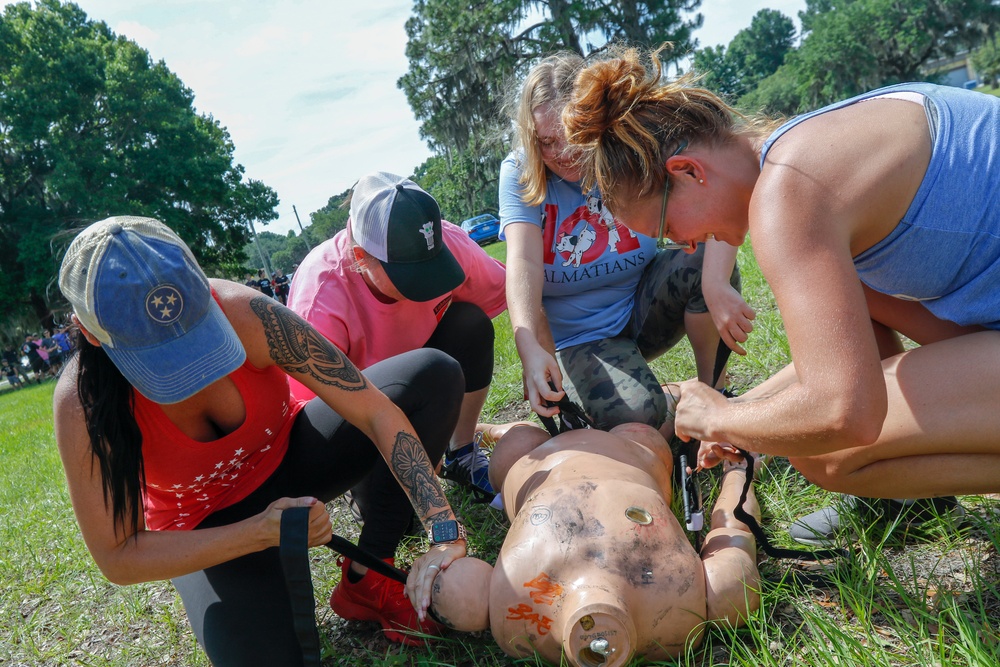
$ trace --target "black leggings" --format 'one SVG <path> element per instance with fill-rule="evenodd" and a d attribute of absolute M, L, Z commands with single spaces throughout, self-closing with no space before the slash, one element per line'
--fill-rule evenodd
<path fill-rule="evenodd" d="M 413 508 L 374 444 L 360 431 L 348 423 L 317 397 L 300 412 L 291 432 L 288 452 L 276 472 L 245 500 L 210 515 L 198 528 L 227 525 L 261 513 L 275 498 L 313 496 L 327 503 L 370 474 L 371 496 L 359 545 L 380 558 L 391 558 L 409 523 Z M 180 594 L 197 639 L 214 665 L 301 665 L 302 659 L 277 548 L 271 548 L 172 580 Z M 457 421 L 465 382 L 460 366 L 454 359 L 434 349 L 419 349 L 378 363 L 363 371 L 367 379 L 406 413 L 434 465 L 440 460 Z"/>
<path fill-rule="evenodd" d="M 465 377 L 465 391 L 469 393 L 483 389 L 489 386 L 492 380 L 494 365 L 494 342 L 495 334 L 492 321 L 479 306 L 468 302 L 453 302 L 424 346 L 444 351 L 461 364 Z"/>
<path fill-rule="evenodd" d="M 465 380 L 464 389 L 467 394 L 489 387 L 492 379 L 494 364 L 494 330 L 492 322 L 481 308 L 469 302 L 456 302 L 451 304 L 424 347 L 443 351 L 460 364 Z M 367 527 L 367 517 L 385 511 L 379 507 L 379 495 L 372 492 L 381 488 L 386 482 L 374 473 L 350 489 Z M 399 537 L 381 539 L 363 530 L 358 545 L 383 558 L 392 556 Z"/>

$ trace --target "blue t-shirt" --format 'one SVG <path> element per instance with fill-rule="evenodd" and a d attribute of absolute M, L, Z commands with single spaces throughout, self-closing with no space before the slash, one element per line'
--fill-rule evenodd
<path fill-rule="evenodd" d="M 545 202 L 533 207 L 524 203 L 519 179 L 522 171 L 517 154 L 511 154 L 502 162 L 499 183 L 500 238 L 505 240 L 505 227 L 512 223 L 525 222 L 542 227 L 544 276 L 542 300 L 557 349 L 617 336 L 623 331 L 631 315 L 636 289 L 643 271 L 656 254 L 656 241 L 650 237 L 633 232 L 617 221 L 603 206 L 602 198 L 595 192 L 585 196 L 579 183 L 565 181 L 551 174 L 547 181 Z"/>

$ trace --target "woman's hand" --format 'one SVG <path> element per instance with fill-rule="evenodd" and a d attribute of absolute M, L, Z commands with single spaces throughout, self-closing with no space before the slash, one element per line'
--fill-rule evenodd
<path fill-rule="evenodd" d="M 703 294 L 714 324 L 721 337 L 729 348 L 741 355 L 746 355 L 746 350 L 739 344 L 747 342 L 749 333 L 753 331 L 753 321 L 755 317 L 755 312 L 737 291 L 728 282 L 713 289 L 707 281 L 703 286 Z"/>
<path fill-rule="evenodd" d="M 426 611 L 430 604 L 430 598 L 434 579 L 454 561 L 465 556 L 467 547 L 465 539 L 452 543 L 433 546 L 429 551 L 414 562 L 407 579 L 406 588 L 406 593 L 418 615 L 421 622 L 426 621 Z"/>
<path fill-rule="evenodd" d="M 741 462 L 746 462 L 743 456 L 732 444 L 724 443 L 701 442 L 697 456 L 697 463 L 699 471 L 717 466 L 721 462 L 726 462 L 730 465 L 734 465 L 738 466 Z"/>
<path fill-rule="evenodd" d="M 312 547 L 326 545 L 332 540 L 332 524 L 324 503 L 313 497 L 290 498 L 286 497 L 275 500 L 258 517 L 263 526 L 265 547 L 279 546 L 280 540 L 281 515 L 283 510 L 298 507 L 309 507 L 308 547 Z"/>
<path fill-rule="evenodd" d="M 677 437 L 686 442 L 692 439 L 711 442 L 715 440 L 710 430 L 714 413 L 726 407 L 728 401 L 720 392 L 697 380 L 689 380 L 676 385 L 680 393 L 675 410 L 674 430 Z"/>
<path fill-rule="evenodd" d="M 522 362 L 524 395 L 533 411 L 542 416 L 551 417 L 559 412 L 557 407 L 544 405 L 542 400 L 555 403 L 564 396 L 561 383 L 561 372 L 555 358 L 540 345 L 533 341 L 519 347 L 519 354 Z M 549 385 L 550 381 L 555 387 L 557 391 L 553 391 Z"/>

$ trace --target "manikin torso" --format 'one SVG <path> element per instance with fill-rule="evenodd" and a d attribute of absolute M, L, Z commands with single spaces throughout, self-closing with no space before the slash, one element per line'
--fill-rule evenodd
<path fill-rule="evenodd" d="M 535 653 L 558 665 L 563 650 L 573 665 L 623 665 L 633 654 L 656 660 L 677 656 L 688 642 L 699 640 L 706 609 L 705 575 L 702 561 L 690 544 L 670 507 L 671 454 L 666 445 L 654 451 L 599 431 L 586 431 L 575 445 L 546 444 L 519 460 L 511 469 L 503 486 L 505 504 L 512 524 L 497 561 L 490 584 L 490 625 L 495 638 L 507 654 L 524 658 Z"/>

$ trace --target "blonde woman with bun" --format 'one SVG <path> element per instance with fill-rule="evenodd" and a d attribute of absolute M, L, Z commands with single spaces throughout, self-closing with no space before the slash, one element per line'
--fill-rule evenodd
<path fill-rule="evenodd" d="M 616 208 L 608 205 L 598 189 L 582 186 L 577 153 L 567 146 L 560 115 L 584 60 L 574 53 L 559 53 L 542 60 L 532 68 L 510 103 L 516 148 L 502 163 L 499 188 L 501 235 L 507 242 L 507 300 L 518 353 L 522 362 L 525 396 L 536 413 L 550 417 L 558 410 L 549 404 L 566 394 L 586 410 L 602 430 L 627 422 L 639 422 L 669 430 L 667 398 L 647 362 L 665 353 L 687 334 L 694 351 L 699 380 L 711 382 L 720 336 L 739 354 L 752 328 L 753 311 L 740 296 L 735 246 L 715 242 L 691 255 L 675 247 L 660 250 L 648 234 L 635 234 L 618 222 Z"/>
<path fill-rule="evenodd" d="M 731 446 L 787 457 L 807 478 L 827 489 L 882 498 L 910 498 L 1000 491 L 1000 332 L 1000 99 L 969 91 L 923 83 L 898 84 L 831 105 L 776 127 L 742 118 L 711 92 L 695 87 L 689 79 L 667 82 L 656 58 L 627 49 L 582 71 L 562 117 L 570 142 L 580 151 L 585 183 L 597 185 L 621 222 L 637 232 L 699 245 L 711 237 L 739 245 L 749 232 L 758 264 L 772 289 L 784 321 L 794 363 L 743 396 L 729 400 L 699 381 L 682 382 L 674 427 L 681 438 L 701 440 L 699 463 L 707 467 L 737 456 Z M 919 345 L 905 351 L 899 333 Z"/>

